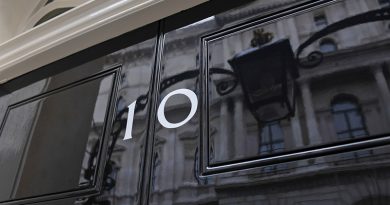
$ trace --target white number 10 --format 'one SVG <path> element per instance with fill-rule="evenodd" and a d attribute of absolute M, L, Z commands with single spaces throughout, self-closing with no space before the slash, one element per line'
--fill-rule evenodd
<path fill-rule="evenodd" d="M 198 106 L 198 102 L 196 94 L 192 91 L 188 89 L 179 89 L 169 93 L 169 94 L 164 97 L 160 104 L 158 108 L 157 115 L 158 120 L 163 127 L 168 128 L 177 128 L 183 125 L 189 121 L 195 114 Z M 165 116 L 165 106 L 168 99 L 174 95 L 177 95 L 180 94 L 184 95 L 189 98 L 189 99 L 191 103 L 191 108 L 190 112 L 186 118 L 182 121 L 177 123 L 172 123 L 167 120 Z M 128 115 L 126 127 L 125 135 L 123 140 L 131 139 L 132 137 L 132 130 L 134 118 L 134 113 L 135 109 L 136 101 L 135 101 L 128 106 Z"/>

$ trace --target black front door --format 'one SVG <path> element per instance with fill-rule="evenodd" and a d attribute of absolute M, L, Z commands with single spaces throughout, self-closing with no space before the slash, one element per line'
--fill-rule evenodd
<path fill-rule="evenodd" d="M 138 204 L 213 204 L 320 205 L 337 204 L 360 205 L 367 204 L 384 205 L 390 202 L 390 179 L 388 170 L 390 107 L 389 72 L 390 36 L 389 32 L 390 8 L 387 2 L 372 0 L 309 1 L 305 0 L 251 1 L 216 1 L 206 3 L 88 49 L 18 78 L 2 86 L 0 113 L 2 119 L 0 141 L 0 204 L 109 204 L 113 205 Z"/>

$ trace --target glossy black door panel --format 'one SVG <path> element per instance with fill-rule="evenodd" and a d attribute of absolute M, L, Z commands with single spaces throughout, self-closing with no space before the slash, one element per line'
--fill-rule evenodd
<path fill-rule="evenodd" d="M 299 150 L 328 144 L 368 139 L 374 136 L 388 134 L 387 122 L 388 116 L 388 108 L 384 103 L 389 95 L 389 91 L 386 78 L 389 49 L 386 45 L 388 32 L 384 26 L 389 18 L 389 7 L 382 7 L 378 4 L 364 1 L 358 6 L 349 0 L 339 2 L 307 12 L 293 14 L 288 17 L 283 17 L 270 21 L 250 21 L 204 37 L 204 60 L 208 75 L 208 119 L 209 127 L 206 141 L 208 148 L 207 166 L 216 166 L 234 162 L 260 159 L 280 155 L 284 152 L 293 153 Z M 215 75 L 217 69 L 230 75 Z M 371 30 L 367 34 L 362 30 Z M 362 35 L 353 35 L 356 31 Z M 375 43 L 384 42 L 380 46 Z"/>
<path fill-rule="evenodd" d="M 125 37 L 133 37 L 130 41 L 122 42 L 122 46 L 118 46 L 117 40 L 109 41 L 114 44 L 104 49 L 108 51 L 120 47 L 116 51 L 72 67 L 65 66 L 75 64 L 69 60 L 81 61 L 76 58 L 90 52 L 102 53 L 91 48 L 66 60 L 53 63 L 49 68 L 54 68 L 59 65 L 58 72 L 47 70 L 27 74 L 21 78 L 26 79 L 28 84 L 19 78 L 2 86 L 3 91 L 0 101 L 1 116 L 3 120 L 0 144 L 0 203 L 11 204 L 43 203 L 48 204 L 97 204 L 114 203 L 137 204 L 141 195 L 141 182 L 144 169 L 144 159 L 151 102 L 150 98 L 151 92 L 157 30 L 157 23 L 148 27 L 147 31 L 153 30 L 154 33 L 142 36 L 126 34 L 122 37 L 118 37 L 119 41 Z M 137 102 L 131 140 L 124 141 L 128 111 L 127 106 L 135 101 Z M 77 198 L 54 200 L 56 199 L 76 196 Z M 24 86 L 15 85 L 19 80 Z"/>
<path fill-rule="evenodd" d="M 171 204 L 184 203 L 207 204 L 216 199 L 212 196 L 215 192 L 213 185 L 215 181 L 214 177 L 207 178 L 203 177 L 201 153 L 205 151 L 200 143 L 202 134 L 208 123 L 205 117 L 207 105 L 203 99 L 214 94 L 204 89 L 204 84 L 208 78 L 202 67 L 202 62 L 217 57 L 213 55 L 204 56 L 201 46 L 203 37 L 211 33 L 217 32 L 231 24 L 237 23 L 243 20 L 256 17 L 256 15 L 248 14 L 251 9 L 257 10 L 261 2 L 253 2 L 233 10 L 207 18 L 179 29 L 167 32 L 164 37 L 164 44 L 161 61 L 160 100 L 157 104 L 161 106 L 161 100 L 171 93 L 179 89 L 188 89 L 195 93 L 198 97 L 199 106 L 196 114 L 185 124 L 176 128 L 170 129 L 160 122 L 155 126 L 154 147 L 152 158 L 152 171 L 150 179 L 150 204 Z M 187 96 L 179 95 L 174 95 L 166 102 L 164 114 L 168 122 L 175 123 L 181 122 L 188 116 L 193 105 Z M 213 69 L 214 75 L 221 78 L 232 76 L 231 72 L 226 72 L 222 69 Z M 295 2 L 285 1 L 289 3 L 275 7 L 275 11 L 290 6 Z M 222 130 L 213 127 L 210 132 L 211 136 Z M 249 12 L 238 16 L 229 13 L 236 13 L 241 10 Z M 224 50 L 218 50 L 216 55 L 220 55 Z M 264 13 L 259 13 L 260 16 L 270 12 L 270 10 Z M 171 23 L 175 22 L 167 20 L 165 24 Z M 226 153 L 232 150 L 225 148 Z"/>
<path fill-rule="evenodd" d="M 29 74 L 0 87 L 0 116 L 2 120 L 0 140 L 0 204 L 82 204 L 86 205 L 149 204 L 252 204 L 321 205 L 330 204 L 347 205 L 387 205 L 390 200 L 389 150 L 390 146 L 390 109 L 387 105 L 390 100 L 390 60 L 389 5 L 387 1 L 365 0 L 247 0 L 237 1 L 213 0 L 150 25 L 145 29 L 107 41 L 48 66 L 52 68 L 60 64 L 58 72 L 43 70 L 44 75 Z M 26 82 L 22 80 L 34 75 L 39 77 Z M 90 56 L 81 60 L 77 58 L 89 52 Z"/>
<path fill-rule="evenodd" d="M 107 65 L 118 62 L 122 64 L 121 77 L 118 88 L 115 109 L 116 110 L 109 141 L 107 153 L 107 157 L 106 172 L 104 178 L 103 191 L 101 196 L 93 197 L 88 200 L 87 204 L 102 204 L 106 203 L 113 204 L 139 204 L 142 196 L 142 178 L 145 171 L 145 155 L 149 128 L 150 108 L 152 104 L 151 96 L 153 91 L 153 78 L 154 60 L 156 45 L 156 37 L 142 42 L 106 56 L 105 61 Z M 135 103 L 134 113 L 129 113 L 128 105 Z M 132 128 L 127 127 L 127 121 L 130 116 L 133 119 Z M 132 138 L 124 140 L 126 131 L 131 132 Z"/>
<path fill-rule="evenodd" d="M 119 68 L 79 81 L 61 87 L 21 101 L 9 106 L 3 119 L 0 139 L 1 143 L 1 178 L 2 183 L 1 200 L 5 200 L 22 198 L 72 190 L 76 189 L 92 187 L 96 182 L 100 158 L 99 156 L 102 148 L 103 135 L 108 111 Z M 40 85 L 42 90 L 47 89 L 52 81 Z M 96 154 L 93 153 L 92 149 L 96 149 Z M 106 91 L 106 95 L 100 95 Z M 100 129 L 97 124 L 101 125 Z"/>
<path fill-rule="evenodd" d="M 198 96 L 199 105 L 197 114 L 185 125 L 171 129 L 160 123 L 155 128 L 150 189 L 150 204 L 371 204 L 386 204 L 390 193 L 388 187 L 388 177 L 386 173 L 389 140 L 388 119 L 386 102 L 390 99 L 388 69 L 389 55 L 387 22 L 389 10 L 375 1 L 324 1 L 298 2 L 288 1 L 256 1 L 219 14 L 212 14 L 207 18 L 179 29 L 166 31 L 161 64 L 160 100 L 171 92 L 184 87 L 192 91 Z M 188 98 L 175 96 L 168 101 L 165 108 L 165 116 L 169 122 L 179 122 L 187 117 L 192 105 Z M 173 23 L 167 19 L 166 24 Z"/>

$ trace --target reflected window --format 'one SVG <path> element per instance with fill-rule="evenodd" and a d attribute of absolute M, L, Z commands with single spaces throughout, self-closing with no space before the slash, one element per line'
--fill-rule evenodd
<path fill-rule="evenodd" d="M 337 50 L 337 46 L 335 42 L 333 41 L 335 40 L 329 39 L 323 39 L 320 43 L 320 51 L 324 53 L 326 53 L 333 52 Z"/>
<path fill-rule="evenodd" d="M 283 142 L 284 137 L 282 129 L 279 121 L 275 122 L 274 122 L 266 124 L 262 127 L 262 130 L 260 136 L 260 144 L 259 151 L 260 155 L 265 154 L 269 154 L 281 151 L 283 151 L 284 147 L 284 140 Z"/>
<path fill-rule="evenodd" d="M 280 152 L 284 150 L 284 136 L 282 128 L 279 121 L 275 121 L 277 122 L 268 123 L 263 126 L 262 129 L 260 137 L 260 144 L 259 151 L 260 155 L 276 153 L 276 152 Z M 287 164 L 275 164 L 277 165 L 272 165 L 264 167 L 261 169 L 263 174 L 274 174 L 279 171 L 284 170 L 287 168 Z"/>
<path fill-rule="evenodd" d="M 314 16 L 314 22 L 316 26 L 321 27 L 328 25 L 327 19 L 324 13 L 319 13 L 315 15 Z"/>
<path fill-rule="evenodd" d="M 363 116 L 357 98 L 351 95 L 342 94 L 337 96 L 333 99 L 331 107 L 332 111 L 333 119 L 336 132 L 339 139 L 350 139 L 358 137 L 367 136 L 368 134 Z"/>
<path fill-rule="evenodd" d="M 332 102 L 332 112 L 334 124 L 336 132 L 338 139 L 343 140 L 350 139 L 367 136 L 368 132 L 366 128 L 364 117 L 361 111 L 358 101 L 356 97 L 351 95 L 342 94 L 335 97 Z M 359 151 L 340 154 L 340 161 L 335 164 L 341 164 L 350 162 L 354 163 L 365 157 L 369 156 L 373 153 L 369 150 L 363 150 Z"/>

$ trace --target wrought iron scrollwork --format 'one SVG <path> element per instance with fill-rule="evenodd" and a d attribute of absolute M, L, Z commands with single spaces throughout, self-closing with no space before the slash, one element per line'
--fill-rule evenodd
<path fill-rule="evenodd" d="M 223 68 L 211 68 L 209 69 L 209 73 L 210 75 L 217 74 L 221 74 L 228 75 L 232 77 L 232 79 L 224 81 L 221 82 L 216 85 L 217 87 L 217 92 L 221 95 L 225 95 L 233 91 L 236 87 L 238 83 L 237 77 L 236 76 L 234 72 Z M 175 84 L 184 80 L 194 78 L 199 76 L 199 70 L 190 70 L 184 72 L 165 79 L 162 82 L 160 88 L 160 92 L 164 91 L 166 89 L 174 84 Z"/>
<path fill-rule="evenodd" d="M 386 7 L 379 9 L 370 11 L 350 17 L 329 25 L 314 34 L 308 39 L 299 46 L 296 53 L 296 61 L 298 65 L 303 68 L 313 68 L 317 66 L 321 63 L 323 59 L 323 55 L 320 51 L 316 51 L 312 52 L 305 58 L 299 58 L 304 49 L 317 40 L 327 35 L 346 28 L 357 25 L 377 21 L 390 20 L 390 7 Z"/>
<path fill-rule="evenodd" d="M 220 82 L 216 85 L 218 94 L 223 95 L 225 95 L 231 92 L 236 88 L 238 84 L 238 80 L 237 77 L 234 72 L 223 68 L 210 68 L 209 71 L 210 75 L 217 74 L 221 74 L 228 75 L 232 77 L 231 79 Z M 171 86 L 182 81 L 189 79 L 194 78 L 199 76 L 199 70 L 195 69 L 197 70 L 189 70 L 167 78 L 162 81 L 160 85 L 160 92 L 162 92 Z M 137 112 L 143 110 L 146 106 L 148 102 L 148 93 L 141 95 L 137 98 L 136 103 L 135 112 Z"/>
<path fill-rule="evenodd" d="M 238 79 L 235 73 L 232 71 L 221 68 L 210 68 L 209 71 L 210 71 L 210 75 L 215 74 L 223 74 L 231 76 L 232 78 L 228 80 L 224 80 L 216 84 L 217 92 L 220 96 L 226 95 L 230 93 L 237 87 L 238 83 Z"/>
<path fill-rule="evenodd" d="M 319 51 L 314 51 L 310 53 L 308 53 L 310 54 L 306 57 L 302 59 L 297 56 L 297 64 L 302 68 L 306 68 L 308 69 L 313 68 L 317 66 L 322 63 L 323 59 L 323 53 Z"/>

